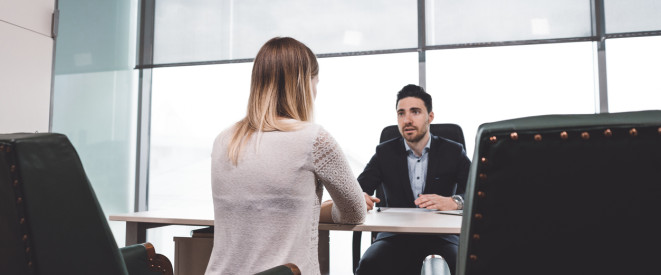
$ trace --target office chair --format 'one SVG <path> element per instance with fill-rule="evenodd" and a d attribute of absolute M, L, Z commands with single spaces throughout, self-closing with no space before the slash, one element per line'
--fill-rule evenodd
<path fill-rule="evenodd" d="M 458 256 L 457 274 L 650 274 L 659 272 L 658 262 L 661 257 L 661 226 L 658 220 L 661 210 L 661 110 L 623 113 L 580 115 L 553 115 L 529 117 L 484 124 L 479 127 L 475 152 L 468 182 Z"/>
<path fill-rule="evenodd" d="M 460 143 L 465 147 L 465 141 L 462 129 L 459 125 L 447 123 L 449 124 L 430 124 L 430 131 L 432 135 L 441 137 Z M 353 258 L 353 271 L 355 272 L 361 257 L 361 246 L 362 232 L 358 231 L 353 232 L 352 254 Z M 383 129 L 380 136 L 380 143 L 396 138 L 401 137 L 399 130 L 397 125 L 390 125 Z M 379 198 L 383 199 L 383 189 L 379 186 L 375 191 L 375 196 Z M 375 241 L 378 232 L 372 232 L 371 242 Z M 385 202 L 382 199 L 382 202 L 376 204 L 377 207 L 383 207 Z"/>
<path fill-rule="evenodd" d="M 287 263 L 287 264 L 280 265 L 266 270 L 255 274 L 256 275 L 301 275 L 301 272 L 299 268 L 295 264 L 291 263 Z"/>
<path fill-rule="evenodd" d="M 118 249 L 117 245 L 106 219 L 74 148 L 65 135 L 51 133 L 38 134 L 0 134 L 0 260 L 0 274 L 145 274 L 173 274 L 172 265 L 166 257 L 155 253 L 152 245 L 148 243 L 134 245 Z"/>

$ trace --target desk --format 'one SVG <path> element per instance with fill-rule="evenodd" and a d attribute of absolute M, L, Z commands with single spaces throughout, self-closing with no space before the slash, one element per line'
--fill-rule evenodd
<path fill-rule="evenodd" d="M 462 216 L 442 214 L 421 209 L 382 208 L 382 212 L 369 211 L 364 224 L 356 225 L 319 223 L 319 262 L 322 275 L 329 273 L 329 230 L 356 231 L 379 231 L 405 233 L 442 234 L 460 234 Z M 110 215 L 109 220 L 114 221 L 126 221 L 126 245 L 146 242 L 146 229 L 172 225 L 205 226 L 213 226 L 213 211 L 185 210 L 156 211 L 149 211 L 115 215 Z"/>

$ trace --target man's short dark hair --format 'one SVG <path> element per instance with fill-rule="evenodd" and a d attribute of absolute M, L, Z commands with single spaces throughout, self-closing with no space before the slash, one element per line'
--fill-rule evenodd
<path fill-rule="evenodd" d="M 431 95 L 425 92 L 424 88 L 413 84 L 410 84 L 405 86 L 399 91 L 397 95 L 396 108 L 400 100 L 407 97 L 415 97 L 421 99 L 424 103 L 428 113 L 432 112 L 432 99 Z"/>

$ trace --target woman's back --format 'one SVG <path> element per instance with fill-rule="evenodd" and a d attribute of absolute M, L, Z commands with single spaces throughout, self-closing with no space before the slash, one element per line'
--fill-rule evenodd
<path fill-rule="evenodd" d="M 234 165 L 227 156 L 228 144 L 232 134 L 231 129 L 222 132 L 215 141 L 212 156 L 212 189 L 215 212 L 214 247 L 206 274 L 251 274 L 288 262 L 298 265 L 303 274 L 319 274 L 317 252 L 320 203 L 324 184 L 334 199 L 333 221 L 347 223 L 361 223 L 365 215 L 365 203 L 360 189 L 338 145 L 326 131 L 316 124 L 306 123 L 300 130 L 286 132 L 274 131 L 253 135 L 243 148 L 238 164 Z"/>

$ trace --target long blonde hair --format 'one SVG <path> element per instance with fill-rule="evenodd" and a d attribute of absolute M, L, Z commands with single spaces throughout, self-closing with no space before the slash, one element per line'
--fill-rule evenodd
<path fill-rule="evenodd" d="M 314 97 L 312 87 L 312 78 L 318 75 L 319 69 L 316 58 L 312 51 L 302 43 L 290 37 L 275 37 L 266 42 L 259 51 L 254 61 L 251 80 L 251 84 L 246 116 L 234 125 L 234 131 L 228 149 L 228 156 L 234 165 L 238 164 L 240 154 L 246 143 L 255 132 L 282 131 L 291 131 L 299 128 L 300 123 L 286 123 L 277 118 L 289 118 L 300 122 L 312 120 Z"/>

